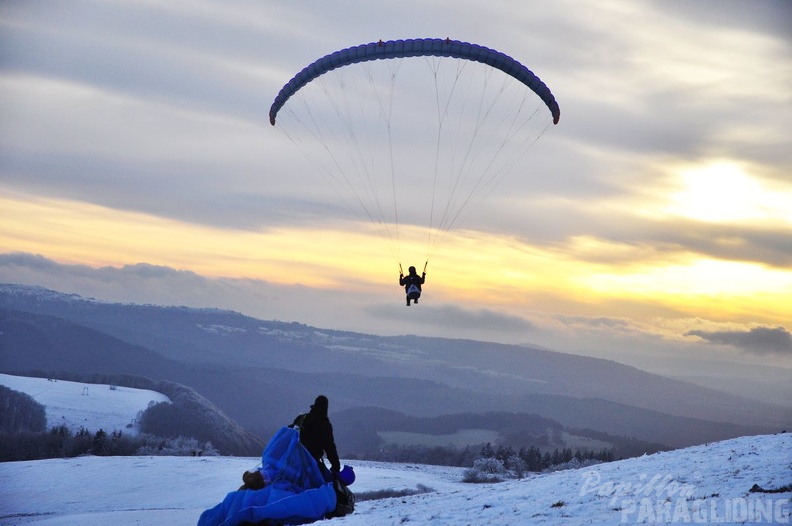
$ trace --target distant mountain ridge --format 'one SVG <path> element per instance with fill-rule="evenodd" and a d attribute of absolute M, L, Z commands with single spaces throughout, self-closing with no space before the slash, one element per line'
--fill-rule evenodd
<path fill-rule="evenodd" d="M 0 304 L 17 323 L 33 323 L 28 335 L 50 333 L 35 353 L 25 352 L 25 336 L 16 340 L 0 339 L 0 345 L 14 347 L 0 356 L 0 370 L 65 366 L 63 355 L 78 357 L 87 352 L 97 353 L 74 372 L 104 372 L 86 368 L 116 367 L 113 372 L 134 373 L 188 384 L 247 429 L 266 435 L 304 410 L 320 391 L 331 397 L 331 413 L 375 406 L 421 417 L 494 411 L 537 414 L 572 428 L 584 428 L 678 447 L 742 435 L 776 431 L 789 424 L 788 411 L 653 375 L 614 362 L 510 345 L 414 336 L 384 337 L 313 328 L 302 324 L 260 320 L 225 310 L 108 303 L 34 287 L 0 284 Z M 87 340 L 66 342 L 63 334 L 76 334 L 76 328 L 57 325 L 66 321 L 94 332 L 82 334 Z M 53 316 L 25 322 L 23 314 Z M 59 357 L 52 348 L 55 340 L 64 340 Z"/>

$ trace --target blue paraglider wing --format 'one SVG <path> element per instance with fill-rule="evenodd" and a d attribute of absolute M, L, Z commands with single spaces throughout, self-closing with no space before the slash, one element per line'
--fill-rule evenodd
<path fill-rule="evenodd" d="M 198 526 L 234 526 L 246 523 L 256 524 L 266 521 L 276 524 L 303 524 L 322 519 L 336 508 L 336 495 L 332 483 L 325 481 L 316 462 L 300 442 L 297 429 L 282 427 L 272 438 L 263 452 L 262 468 L 269 483 L 263 489 L 234 491 L 227 494 L 224 500 L 213 508 L 205 510 L 199 518 Z"/>
<path fill-rule="evenodd" d="M 269 114 L 270 123 L 274 126 L 278 111 L 282 108 L 289 98 L 304 86 L 321 75 L 337 68 L 356 63 L 384 59 L 427 56 L 449 57 L 480 62 L 502 71 L 526 85 L 537 94 L 550 110 L 554 124 L 558 123 L 560 116 L 559 106 L 549 88 L 532 72 L 516 60 L 502 53 L 480 45 L 448 39 L 406 39 L 375 42 L 343 49 L 327 55 L 317 60 L 295 75 L 281 90 L 272 104 Z"/>

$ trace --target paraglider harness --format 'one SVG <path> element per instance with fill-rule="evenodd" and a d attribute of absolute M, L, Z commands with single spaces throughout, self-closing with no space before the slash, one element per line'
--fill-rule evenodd
<path fill-rule="evenodd" d="M 405 291 L 408 299 L 416 300 L 420 298 L 422 290 L 420 284 L 411 281 L 405 285 Z M 403 271 L 401 263 L 399 262 L 400 276 L 404 277 Z M 425 276 L 428 260 L 425 264 L 423 272 Z M 409 277 L 413 274 L 408 274 L 407 277 Z M 414 269 L 414 266 L 409 268 Z M 415 276 L 418 276 L 416 271 Z"/>
<path fill-rule="evenodd" d="M 355 501 L 355 495 L 339 477 L 337 473 L 332 473 L 332 482 L 337 500 L 336 506 L 332 513 L 327 514 L 327 518 L 340 517 L 350 514 L 354 511 Z M 295 420 L 294 426 L 301 434 L 303 422 L 309 413 L 302 413 Z M 320 462 L 324 466 L 323 461 L 319 460 L 316 462 Z"/>

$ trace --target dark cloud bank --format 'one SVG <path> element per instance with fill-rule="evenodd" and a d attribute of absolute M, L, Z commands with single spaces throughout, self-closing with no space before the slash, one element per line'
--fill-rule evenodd
<path fill-rule="evenodd" d="M 746 331 L 709 331 L 695 330 L 685 333 L 686 336 L 697 336 L 713 344 L 730 345 L 758 355 L 777 354 L 792 355 L 792 334 L 785 327 L 756 327 Z"/>

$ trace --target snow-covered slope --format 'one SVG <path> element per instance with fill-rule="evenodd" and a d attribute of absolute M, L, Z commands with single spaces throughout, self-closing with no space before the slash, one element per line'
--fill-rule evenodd
<path fill-rule="evenodd" d="M 426 487 L 432 491 L 411 496 L 358 502 L 355 514 L 331 522 L 340 525 L 388 525 L 393 524 L 472 525 L 684 523 L 790 523 L 790 492 L 778 493 L 749 492 L 755 484 L 767 490 L 792 485 L 792 433 L 741 438 L 575 470 L 537 475 L 496 484 L 462 484 L 463 468 L 350 461 L 358 477 L 351 489 L 361 495 L 378 490 L 414 490 Z M 255 458 L 211 457 L 83 457 L 0 464 L 0 525 L 67 526 L 195 524 L 202 510 L 213 506 L 241 484 L 241 474 L 260 460 Z M 123 429 L 150 401 L 168 400 L 161 393 L 112 386 L 0 375 L 0 384 L 28 394 L 47 407 L 48 424 L 95 429 Z"/>
<path fill-rule="evenodd" d="M 351 461 L 358 478 L 351 488 L 359 494 L 382 489 L 414 489 L 420 484 L 434 491 L 411 496 L 359 502 L 353 515 L 331 521 L 333 525 L 379 525 L 418 524 L 423 525 L 628 524 L 652 522 L 671 523 L 790 523 L 789 491 L 782 493 L 750 492 L 754 484 L 769 490 L 792 484 L 792 434 L 780 434 L 742 438 L 574 470 L 537 475 L 497 484 L 470 485 L 460 482 L 463 469 Z M 222 500 L 226 493 L 241 484 L 241 473 L 258 462 L 256 458 L 190 457 L 85 457 L 0 464 L 0 525 L 34 524 L 42 526 L 129 524 L 156 526 L 164 524 L 195 525 L 201 512 Z"/>
<path fill-rule="evenodd" d="M 46 408 L 47 428 L 65 424 L 74 433 L 82 427 L 93 433 L 102 428 L 107 434 L 117 429 L 128 435 L 134 435 L 139 432 L 135 422 L 139 411 L 145 410 L 151 402 L 169 401 L 168 397 L 158 392 L 101 384 L 90 384 L 50 379 L 15 376 L 0 373 L 0 384 L 16 391 L 28 394 Z"/>

